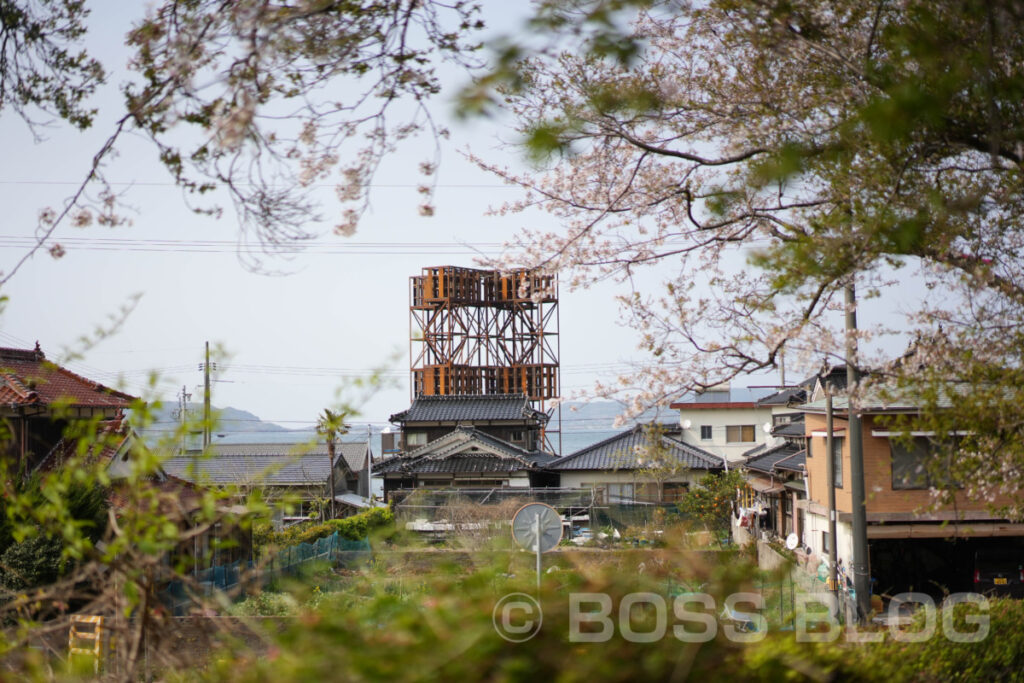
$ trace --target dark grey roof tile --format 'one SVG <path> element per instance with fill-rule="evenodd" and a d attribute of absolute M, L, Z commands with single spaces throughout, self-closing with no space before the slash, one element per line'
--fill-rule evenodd
<path fill-rule="evenodd" d="M 218 485 L 306 486 L 326 483 L 329 477 L 328 450 L 325 443 L 313 444 L 306 443 L 283 443 L 215 444 L 211 446 L 207 455 L 195 452 L 170 458 L 163 463 L 163 469 L 168 475 L 188 481 Z M 344 460 L 343 443 L 336 446 L 335 461 Z"/>
<path fill-rule="evenodd" d="M 749 469 L 764 473 L 771 474 L 775 472 L 775 467 L 776 463 L 793 455 L 800 451 L 799 447 L 788 442 L 769 449 L 760 454 L 750 458 L 744 464 Z"/>
<path fill-rule="evenodd" d="M 638 425 L 633 428 L 554 461 L 549 468 L 557 470 L 631 470 L 643 466 L 638 463 L 638 454 L 649 447 L 649 437 L 645 429 L 646 425 Z M 662 444 L 667 450 L 668 454 L 681 460 L 686 466 L 696 469 L 720 469 L 724 466 L 722 459 L 697 447 L 663 435 Z"/>
<path fill-rule="evenodd" d="M 806 465 L 806 448 L 786 458 L 784 458 L 775 463 L 776 470 L 781 470 L 797 472 L 801 472 L 805 471 Z"/>
<path fill-rule="evenodd" d="M 547 415 L 532 408 L 524 395 L 504 394 L 500 395 L 418 396 L 409 409 L 393 415 L 388 419 L 392 422 L 435 422 L 514 421 L 533 420 L 547 422 Z"/>
<path fill-rule="evenodd" d="M 418 448 L 410 455 L 389 459 L 374 466 L 374 474 L 387 474 L 404 473 L 413 474 L 451 472 L 507 472 L 544 467 L 557 459 L 554 455 L 540 451 L 527 451 L 515 445 L 471 427 L 459 427 L 448 434 Z"/>
<path fill-rule="evenodd" d="M 777 427 L 772 430 L 772 436 L 791 437 L 801 437 L 805 436 L 805 423 L 801 418 L 801 420 Z"/>

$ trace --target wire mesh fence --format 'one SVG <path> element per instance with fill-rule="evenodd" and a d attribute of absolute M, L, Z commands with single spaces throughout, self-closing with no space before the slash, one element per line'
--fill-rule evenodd
<path fill-rule="evenodd" d="M 230 595 L 235 599 L 240 599 L 276 581 L 283 576 L 292 576 L 298 574 L 315 562 L 333 563 L 338 561 L 342 553 L 371 552 L 371 547 L 368 538 L 355 541 L 344 538 L 335 532 L 312 543 L 301 543 L 278 550 L 263 562 L 259 569 L 250 561 L 239 561 L 195 571 L 191 581 L 177 580 L 171 581 L 158 595 L 160 602 L 175 616 L 185 616 L 201 598 L 208 598 L 218 591 Z"/>
<path fill-rule="evenodd" d="M 617 532 L 641 529 L 659 529 L 690 521 L 674 502 L 664 502 L 606 501 L 600 489 L 578 488 L 502 488 L 484 489 L 410 489 L 395 492 L 395 514 L 399 527 L 439 539 L 488 538 L 508 533 L 509 525 L 516 512 L 522 505 L 539 502 L 549 504 L 560 513 L 563 523 L 563 539 L 598 536 L 609 538 Z"/>
<path fill-rule="evenodd" d="M 594 504 L 594 492 L 584 489 L 533 488 L 502 488 L 483 489 L 413 489 L 399 492 L 394 510 L 399 527 L 437 537 L 488 538 L 500 534 L 507 534 L 509 525 L 516 512 L 524 505 L 537 502 L 549 504 L 562 515 L 563 523 L 571 528 L 573 524 L 589 524 L 590 514 Z"/>

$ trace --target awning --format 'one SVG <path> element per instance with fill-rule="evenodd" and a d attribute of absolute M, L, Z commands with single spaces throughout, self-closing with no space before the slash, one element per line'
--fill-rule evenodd
<path fill-rule="evenodd" d="M 806 492 L 806 483 L 802 480 L 792 480 L 784 483 L 784 487 L 791 490 L 802 492 Z"/>
<path fill-rule="evenodd" d="M 335 501 L 339 503 L 346 504 L 358 508 L 369 508 L 384 507 L 387 505 L 379 501 L 373 501 L 353 493 L 335 495 Z"/>
<path fill-rule="evenodd" d="M 784 490 L 784 486 L 778 482 L 759 477 L 752 477 L 747 480 L 747 484 L 755 491 L 761 493 L 770 494 L 782 492 Z"/>
<path fill-rule="evenodd" d="M 893 524 L 869 524 L 867 528 L 868 539 L 887 539 L 942 538 L 1007 537 L 1024 536 L 1024 524 L 997 522 L 991 523 L 962 522 L 955 523 Z"/>

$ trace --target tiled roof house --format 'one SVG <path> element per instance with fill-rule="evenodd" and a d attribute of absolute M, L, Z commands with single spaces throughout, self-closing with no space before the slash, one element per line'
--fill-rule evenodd
<path fill-rule="evenodd" d="M 110 388 L 81 376 L 46 359 L 38 344 L 35 349 L 0 348 L 0 417 L 10 425 L 11 433 L 2 450 L 7 458 L 16 461 L 23 474 L 33 470 L 61 443 L 64 431 L 71 420 L 98 418 L 104 423 L 119 422 L 135 397 Z"/>
<path fill-rule="evenodd" d="M 383 461 L 374 467 L 374 475 L 383 479 L 386 499 L 395 489 L 466 487 L 480 488 L 548 486 L 557 483 L 557 476 L 552 476 L 548 468 L 557 458 L 553 455 L 542 451 L 525 449 L 470 426 L 460 426 L 442 436 L 416 448 L 408 454 Z"/>
<path fill-rule="evenodd" d="M 656 437 L 647 424 L 638 426 L 556 460 L 549 467 L 559 473 L 561 488 L 589 488 L 598 490 L 600 498 L 610 502 L 674 500 L 707 473 L 722 470 L 725 465 L 723 459 L 691 444 L 685 443 L 674 437 L 682 430 L 677 426 L 659 425 Z M 656 456 L 652 456 L 651 438 L 657 437 Z"/>
<path fill-rule="evenodd" d="M 542 431 L 548 420 L 548 416 L 532 407 L 524 394 L 518 394 L 490 395 L 417 396 L 409 409 L 392 415 L 389 419 L 401 428 L 399 451 L 408 455 L 416 448 L 447 434 L 459 426 L 471 426 L 482 432 L 531 452 L 543 447 Z"/>

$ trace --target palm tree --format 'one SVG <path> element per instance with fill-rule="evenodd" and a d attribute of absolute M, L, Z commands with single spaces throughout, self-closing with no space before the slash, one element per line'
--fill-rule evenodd
<path fill-rule="evenodd" d="M 332 520 L 335 516 L 335 473 L 334 469 L 336 437 L 340 434 L 347 433 L 347 427 L 344 423 L 345 412 L 336 413 L 328 409 L 324 409 L 323 414 L 318 416 L 317 427 L 317 433 L 324 435 L 326 440 L 329 460 L 329 513 Z"/>

